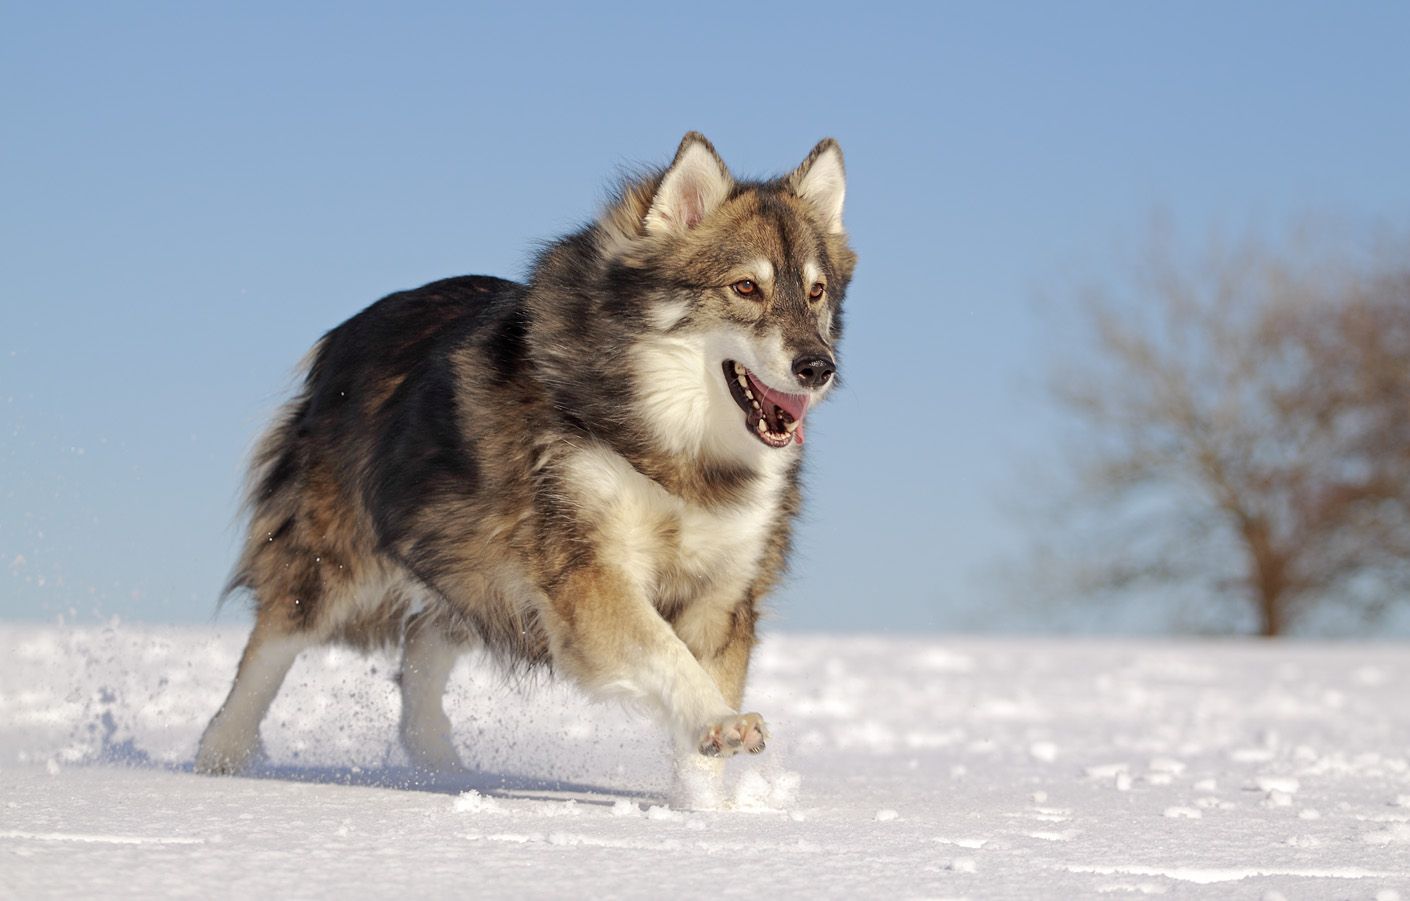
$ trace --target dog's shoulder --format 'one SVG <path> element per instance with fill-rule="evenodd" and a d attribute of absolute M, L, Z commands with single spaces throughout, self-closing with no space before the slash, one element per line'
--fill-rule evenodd
<path fill-rule="evenodd" d="M 730 568 L 751 569 L 772 530 L 786 528 L 793 511 L 789 499 L 796 473 L 784 466 L 769 466 L 757 472 L 727 500 L 707 501 L 696 495 L 682 496 L 636 468 L 629 460 L 603 444 L 590 443 L 562 453 L 559 464 L 580 517 L 596 531 L 599 544 L 627 568 L 645 573 L 677 568 L 703 576 Z"/>

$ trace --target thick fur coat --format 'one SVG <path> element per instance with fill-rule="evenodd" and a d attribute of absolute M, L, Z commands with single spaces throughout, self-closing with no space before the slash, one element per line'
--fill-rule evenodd
<path fill-rule="evenodd" d="M 257 753 L 259 723 L 299 650 L 314 644 L 402 645 L 402 739 L 415 766 L 445 769 L 460 765 L 440 698 L 457 654 L 484 645 L 508 665 L 546 665 L 600 696 L 634 698 L 658 712 L 675 741 L 680 800 L 707 805 L 722 756 L 763 749 L 768 730 L 759 715 L 740 711 L 760 603 L 785 570 L 792 523 L 798 511 L 804 417 L 835 383 L 843 298 L 856 261 L 842 228 L 843 164 L 837 144 L 826 139 L 788 176 L 765 182 L 735 181 L 708 141 L 692 132 L 667 170 L 629 183 L 594 223 L 546 247 L 523 285 L 483 275 L 448 279 L 384 298 L 325 335 L 312 352 L 304 385 L 256 447 L 249 491 L 250 529 L 229 588 L 249 590 L 257 618 L 229 697 L 202 738 L 196 767 L 209 772 L 237 772 Z"/>

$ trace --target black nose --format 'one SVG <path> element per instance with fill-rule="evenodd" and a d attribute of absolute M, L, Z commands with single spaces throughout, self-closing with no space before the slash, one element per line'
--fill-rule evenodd
<path fill-rule="evenodd" d="M 836 370 L 835 362 L 824 355 L 812 354 L 806 354 L 796 359 L 793 364 L 792 371 L 801 385 L 808 388 L 817 388 L 826 384 L 834 374 Z"/>

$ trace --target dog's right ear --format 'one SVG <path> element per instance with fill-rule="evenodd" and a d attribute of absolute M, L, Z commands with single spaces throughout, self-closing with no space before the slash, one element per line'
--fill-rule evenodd
<path fill-rule="evenodd" d="M 733 181 L 725 165 L 709 141 L 698 132 L 689 132 L 684 136 L 673 162 L 662 178 L 643 222 L 646 233 L 650 235 L 682 234 L 696 226 L 728 197 Z"/>

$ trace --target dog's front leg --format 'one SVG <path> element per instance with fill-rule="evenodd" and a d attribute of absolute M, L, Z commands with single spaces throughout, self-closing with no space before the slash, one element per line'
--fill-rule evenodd
<path fill-rule="evenodd" d="M 686 644 L 732 708 L 741 709 L 750 656 L 755 642 L 755 627 L 757 616 L 752 598 L 746 597 L 730 607 L 724 598 L 702 597 L 679 613 L 673 623 L 675 632 Z M 701 756 L 694 748 L 682 748 L 677 751 L 675 777 L 676 793 L 688 797 L 706 798 L 719 795 L 722 785 L 722 758 Z M 751 743 L 749 750 L 755 753 L 762 751 L 766 736 L 761 723 L 757 743 Z"/>
<path fill-rule="evenodd" d="M 597 693 L 639 699 L 656 708 L 669 727 L 678 757 L 677 801 L 705 807 L 719 800 L 700 796 L 704 790 L 695 783 L 718 780 L 701 776 L 719 769 L 696 761 L 762 750 L 767 733 L 759 714 L 741 713 L 730 704 L 692 652 L 631 581 L 610 565 L 588 564 L 566 574 L 550 597 L 554 628 L 550 629 L 554 664 Z"/>

